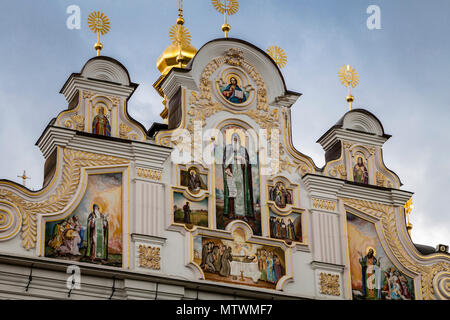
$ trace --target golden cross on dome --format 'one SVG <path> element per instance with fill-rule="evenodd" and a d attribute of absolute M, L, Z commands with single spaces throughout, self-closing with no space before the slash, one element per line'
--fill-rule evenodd
<path fill-rule="evenodd" d="M 182 67 L 183 58 L 182 51 L 184 46 L 190 45 L 191 41 L 191 36 L 189 30 L 184 26 L 183 9 L 183 4 L 182 0 L 179 0 L 179 5 L 177 23 L 173 26 L 171 28 L 169 32 L 169 36 L 172 43 L 176 44 L 178 49 L 178 55 L 176 60 L 180 67 Z"/>
<path fill-rule="evenodd" d="M 281 47 L 275 46 L 271 46 L 266 50 L 269 55 L 274 61 L 280 69 L 285 67 L 287 63 L 287 56 L 285 52 Z"/>
<path fill-rule="evenodd" d="M 231 27 L 227 22 L 227 15 L 232 15 L 238 12 L 239 8 L 239 1 L 237 0 L 212 0 L 212 3 L 214 7 L 219 13 L 224 14 L 224 23 L 222 26 L 222 30 L 225 34 L 225 38 L 228 38 L 228 32 L 230 31 Z"/>
<path fill-rule="evenodd" d="M 25 188 L 26 186 L 26 181 L 27 179 L 31 179 L 31 177 L 28 177 L 26 174 L 26 172 L 25 169 L 22 175 L 18 175 L 17 177 L 22 178 L 22 184 Z"/>
<path fill-rule="evenodd" d="M 405 215 L 407 219 L 407 225 L 406 227 L 408 231 L 409 235 L 411 235 L 411 232 L 413 225 L 410 223 L 409 216 L 410 215 L 412 210 L 414 207 L 412 203 L 413 203 L 412 198 L 411 198 L 405 203 L 404 207 L 405 211 Z"/>
<path fill-rule="evenodd" d="M 98 11 L 94 11 L 89 14 L 88 19 L 88 25 L 92 32 L 97 34 L 97 41 L 94 46 L 94 48 L 97 52 L 97 56 L 100 56 L 100 52 L 103 48 L 103 46 L 101 42 L 100 41 L 100 34 L 103 35 L 109 32 L 110 30 L 110 21 L 108 17 L 103 13 Z"/>
<path fill-rule="evenodd" d="M 347 65 L 341 67 L 338 73 L 341 82 L 344 86 L 348 87 L 349 92 L 347 98 L 347 102 L 349 103 L 350 109 L 351 111 L 352 109 L 352 104 L 354 100 L 354 98 L 351 94 L 351 87 L 354 88 L 358 85 L 359 81 L 359 77 L 355 69 L 350 66 L 351 65 Z"/>

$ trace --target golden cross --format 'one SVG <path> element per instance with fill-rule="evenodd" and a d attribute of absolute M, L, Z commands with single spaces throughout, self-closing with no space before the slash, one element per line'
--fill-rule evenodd
<path fill-rule="evenodd" d="M 344 86 L 348 87 L 348 95 L 346 99 L 349 104 L 350 108 L 351 111 L 352 109 L 352 104 L 354 100 L 354 98 L 351 94 L 351 87 L 355 88 L 358 84 L 359 82 L 359 78 L 358 74 L 355 69 L 350 66 L 351 65 L 347 65 L 342 67 L 341 67 L 338 73 L 341 82 Z"/>
<path fill-rule="evenodd" d="M 31 177 L 28 177 L 26 174 L 26 172 L 25 169 L 22 175 L 18 175 L 17 177 L 22 178 L 22 183 L 25 188 L 26 186 L 26 181 L 27 179 L 31 179 Z"/>
<path fill-rule="evenodd" d="M 94 46 L 94 48 L 97 52 L 97 56 L 100 56 L 100 52 L 103 48 L 103 46 L 101 42 L 100 41 L 100 34 L 103 35 L 109 32 L 110 28 L 110 21 L 108 17 L 104 14 L 98 11 L 94 11 L 89 14 L 88 19 L 88 25 L 92 32 L 97 34 L 97 41 Z"/>
<path fill-rule="evenodd" d="M 222 30 L 225 34 L 225 38 L 228 38 L 228 32 L 230 31 L 231 27 L 227 22 L 227 15 L 232 15 L 238 12 L 239 8 L 239 1 L 237 0 L 212 0 L 212 3 L 215 8 L 219 13 L 224 14 L 224 23 L 222 26 Z"/>

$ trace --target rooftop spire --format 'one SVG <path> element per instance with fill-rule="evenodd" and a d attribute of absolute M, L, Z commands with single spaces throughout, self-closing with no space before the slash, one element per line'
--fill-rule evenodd
<path fill-rule="evenodd" d="M 231 27 L 227 22 L 227 15 L 232 15 L 238 12 L 239 8 L 239 1 L 237 0 L 212 0 L 212 3 L 215 8 L 219 13 L 224 14 L 224 23 L 222 26 L 222 30 L 225 34 L 225 38 L 228 38 L 228 33 L 231 29 Z"/>
<path fill-rule="evenodd" d="M 181 0 L 179 0 L 179 4 L 178 15 L 177 24 L 180 25 L 184 25 L 183 10 L 183 1 Z"/>
<path fill-rule="evenodd" d="M 172 43 L 162 54 L 157 61 L 157 66 L 163 76 L 165 75 L 174 67 L 184 68 L 191 59 L 193 58 L 197 51 L 191 44 L 191 36 L 189 30 L 184 25 L 185 21 L 183 15 L 183 0 L 178 0 L 179 7 L 178 8 L 178 17 L 176 21 L 176 24 L 171 27 L 169 33 L 169 37 Z"/>
<path fill-rule="evenodd" d="M 22 175 L 18 175 L 19 178 L 22 178 L 22 184 L 25 188 L 26 186 L 26 181 L 27 179 L 31 179 L 31 177 L 28 177 L 26 174 L 26 172 L 25 169 Z"/>
<path fill-rule="evenodd" d="M 97 34 L 97 41 L 94 46 L 94 48 L 97 52 L 97 56 L 100 56 L 100 52 L 103 48 L 103 46 L 101 42 L 100 41 L 100 34 L 103 35 L 109 32 L 110 28 L 110 21 L 108 17 L 106 15 L 99 11 L 94 11 L 89 14 L 88 19 L 88 25 L 92 32 Z"/>
<path fill-rule="evenodd" d="M 358 84 L 359 82 L 359 78 L 358 74 L 355 69 L 350 66 L 351 65 L 348 65 L 341 67 L 338 73 L 341 82 L 344 86 L 348 87 L 348 92 L 347 101 L 349 104 L 350 110 L 352 110 L 352 104 L 354 100 L 354 98 L 351 94 L 351 87 L 355 88 Z"/>

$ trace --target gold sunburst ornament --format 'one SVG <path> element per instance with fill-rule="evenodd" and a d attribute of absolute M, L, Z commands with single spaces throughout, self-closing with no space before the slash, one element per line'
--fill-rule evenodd
<path fill-rule="evenodd" d="M 239 1 L 237 0 L 212 0 L 212 3 L 214 7 L 219 13 L 224 14 L 224 23 L 222 26 L 222 30 L 224 33 L 226 39 L 228 36 L 228 32 L 230 31 L 231 27 L 227 22 L 227 15 L 232 15 L 237 13 L 239 9 Z"/>
<path fill-rule="evenodd" d="M 287 63 L 287 56 L 285 52 L 281 47 L 275 46 L 271 46 L 266 50 L 269 55 L 274 61 L 280 69 L 285 67 Z"/>
<path fill-rule="evenodd" d="M 97 43 L 95 43 L 94 48 L 97 52 L 97 56 L 99 56 L 101 51 L 103 47 L 102 43 L 100 41 L 100 34 L 104 35 L 110 31 L 110 21 L 108 17 L 103 13 L 98 11 L 94 11 L 89 14 L 87 21 L 88 19 L 88 25 L 89 27 L 92 32 L 97 34 Z"/>
<path fill-rule="evenodd" d="M 341 82 L 344 86 L 348 87 L 349 92 L 347 98 L 347 102 L 349 103 L 350 109 L 351 111 L 352 109 L 352 104 L 354 100 L 354 98 L 351 94 L 351 88 L 355 88 L 358 85 L 359 81 L 359 77 L 355 69 L 350 66 L 351 65 L 347 65 L 341 67 L 338 73 Z"/>
<path fill-rule="evenodd" d="M 406 225 L 409 235 L 411 235 L 411 232 L 413 225 L 410 223 L 409 216 L 412 211 L 412 210 L 414 207 L 412 203 L 413 203 L 412 198 L 411 198 L 405 203 L 404 207 L 405 211 L 405 215 L 407 219 L 407 225 Z"/>
<path fill-rule="evenodd" d="M 190 33 L 186 27 L 182 25 L 178 24 L 174 25 L 173 25 L 169 31 L 169 35 L 170 39 L 173 43 L 184 45 L 190 44 L 191 40 L 191 36 Z"/>

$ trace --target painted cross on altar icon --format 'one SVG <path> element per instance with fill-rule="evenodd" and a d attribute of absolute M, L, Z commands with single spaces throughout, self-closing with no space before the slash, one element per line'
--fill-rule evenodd
<path fill-rule="evenodd" d="M 246 102 L 248 98 L 249 94 L 249 92 L 247 91 L 239 85 L 239 81 L 237 77 L 233 76 L 231 76 L 228 81 L 229 81 L 228 84 L 222 85 L 220 87 L 220 91 L 224 97 L 224 98 L 233 103 L 240 104 Z"/>

